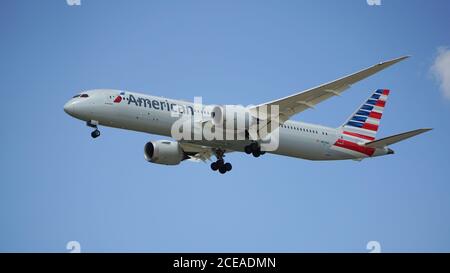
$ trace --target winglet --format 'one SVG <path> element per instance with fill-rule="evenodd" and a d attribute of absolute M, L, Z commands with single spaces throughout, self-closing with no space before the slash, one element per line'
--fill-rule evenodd
<path fill-rule="evenodd" d="M 410 55 L 406 55 L 404 56 L 390 60 L 381 62 L 377 65 L 380 65 L 391 66 L 392 65 L 402 61 L 411 57 Z"/>

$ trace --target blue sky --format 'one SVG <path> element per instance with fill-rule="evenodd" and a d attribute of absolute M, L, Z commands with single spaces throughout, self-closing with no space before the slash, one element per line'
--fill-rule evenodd
<path fill-rule="evenodd" d="M 450 45 L 448 30 L 449 1 L 382 1 L 382 6 L 368 6 L 365 0 L 336 1 L 166 1 L 82 0 L 81 6 L 68 6 L 65 0 L 39 1 L 2 1 L 0 12 L 0 80 L 3 99 L 2 107 L 0 203 L 0 251 L 66 252 L 66 243 L 73 240 L 80 241 L 82 251 L 199 252 L 366 252 L 367 241 L 379 241 L 384 252 L 450 251 L 450 184 L 448 173 L 450 100 L 444 94 L 431 69 L 439 50 Z M 436 128 L 431 132 L 393 146 L 396 155 L 357 162 L 316 162 L 271 155 L 255 159 L 244 154 L 231 154 L 226 158 L 233 163 L 233 171 L 224 175 L 212 172 L 207 164 L 185 162 L 175 168 L 151 164 L 143 160 L 143 147 L 147 141 L 162 139 L 158 136 L 102 127 L 102 136 L 94 141 L 90 136 L 90 129 L 64 113 L 62 107 L 71 96 L 81 90 L 97 88 L 116 88 L 181 99 L 203 96 L 204 103 L 237 104 L 256 104 L 294 93 L 369 66 L 377 62 L 407 54 L 412 58 L 355 85 L 341 97 L 328 100 L 316 108 L 297 115 L 294 119 L 338 127 L 376 88 L 388 88 L 392 90 L 379 133 L 380 137 L 423 127 Z"/>

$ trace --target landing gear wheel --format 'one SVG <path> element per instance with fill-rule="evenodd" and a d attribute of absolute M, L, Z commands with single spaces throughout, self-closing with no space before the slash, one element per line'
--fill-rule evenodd
<path fill-rule="evenodd" d="M 214 163 L 210 163 L 212 164 L 210 165 L 212 170 L 215 171 L 217 171 L 219 168 L 218 164 L 216 163 L 218 162 L 212 162 Z"/>
<path fill-rule="evenodd" d="M 100 131 L 97 129 L 95 130 L 91 133 L 91 137 L 94 138 L 96 138 L 100 136 Z"/>
<path fill-rule="evenodd" d="M 244 149 L 246 154 L 251 154 L 252 152 L 251 147 L 249 144 L 247 147 L 246 145 Z"/>
<path fill-rule="evenodd" d="M 211 169 L 214 171 L 218 170 L 221 174 L 224 174 L 232 169 L 232 167 L 230 163 L 225 163 L 223 158 L 224 156 L 225 151 L 218 149 L 214 152 L 216 152 L 217 161 L 211 163 Z"/>
<path fill-rule="evenodd" d="M 252 152 L 255 151 L 259 150 L 260 149 L 258 143 L 254 142 L 250 144 L 250 148 Z"/>
<path fill-rule="evenodd" d="M 226 165 L 224 165 L 226 164 L 222 165 L 219 167 L 219 171 L 221 174 L 225 174 L 227 171 Z"/>
<path fill-rule="evenodd" d="M 224 165 L 226 169 L 227 172 L 232 170 L 232 166 L 231 163 L 225 163 Z"/>
<path fill-rule="evenodd" d="M 245 153 L 250 154 L 251 154 L 255 157 L 258 157 L 266 153 L 265 151 L 261 151 L 261 149 L 260 145 L 256 142 L 252 142 L 252 143 L 244 147 L 244 149 Z"/>

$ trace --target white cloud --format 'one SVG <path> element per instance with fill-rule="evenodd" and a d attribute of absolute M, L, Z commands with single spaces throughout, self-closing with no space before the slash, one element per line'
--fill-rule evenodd
<path fill-rule="evenodd" d="M 442 91 L 445 98 L 450 99 L 450 48 L 442 47 L 438 49 L 436 58 L 431 68 L 431 71 L 439 83 L 441 91 Z"/>

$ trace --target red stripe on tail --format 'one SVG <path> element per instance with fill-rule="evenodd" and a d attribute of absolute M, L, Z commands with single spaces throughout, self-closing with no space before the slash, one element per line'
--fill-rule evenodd
<path fill-rule="evenodd" d="M 382 113 L 377 112 L 373 111 L 371 113 L 370 111 L 369 117 L 377 119 L 381 119 L 382 115 Z"/>
<path fill-rule="evenodd" d="M 373 124 L 369 123 L 364 123 L 363 127 L 361 128 L 369 130 L 376 131 L 378 130 L 378 125 Z"/>
<path fill-rule="evenodd" d="M 371 141 L 375 139 L 376 138 L 372 137 L 356 133 L 352 132 L 344 131 L 343 134 L 344 134 L 360 138 L 365 139 Z"/>
<path fill-rule="evenodd" d="M 382 100 L 378 100 L 375 106 L 381 107 L 385 107 L 386 102 Z"/>
<path fill-rule="evenodd" d="M 334 145 L 338 147 L 344 148 L 347 149 L 361 153 L 368 155 L 366 156 L 371 156 L 374 154 L 375 150 L 375 148 L 372 148 L 359 145 L 356 143 L 355 143 L 341 139 L 338 139 Z"/>

